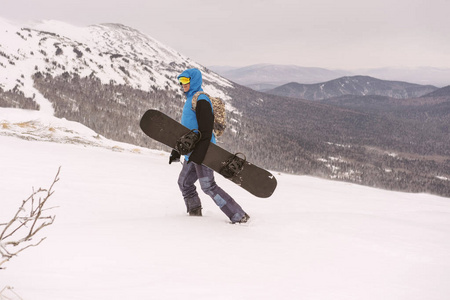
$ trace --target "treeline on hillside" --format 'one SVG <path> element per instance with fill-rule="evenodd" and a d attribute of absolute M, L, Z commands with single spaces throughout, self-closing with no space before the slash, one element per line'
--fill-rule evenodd
<path fill-rule="evenodd" d="M 450 181 L 448 180 L 450 172 L 450 160 L 438 156 L 429 158 L 401 153 L 397 155 L 379 148 L 363 146 L 336 144 L 318 140 L 314 142 L 303 139 L 290 139 L 273 131 L 270 137 L 266 136 L 267 125 L 243 121 L 241 139 L 237 139 L 234 147 L 253 154 L 249 156 L 252 160 L 274 169 L 289 173 L 303 174 L 346 181 L 386 189 L 413 192 L 426 192 L 450 197 Z M 253 143 L 249 144 L 244 141 L 251 136 L 254 138 Z M 256 147 L 259 151 L 254 152 Z"/>
<path fill-rule="evenodd" d="M 253 142 L 264 149 L 258 158 L 274 169 L 283 171 L 338 179 L 381 188 L 414 192 L 426 192 L 450 196 L 450 140 L 443 130 L 444 123 L 439 127 L 428 122 L 424 123 L 417 120 L 409 120 L 405 118 L 398 120 L 391 116 L 361 112 L 343 107 L 339 108 L 314 102 L 275 97 L 247 89 L 237 87 L 235 91 L 229 91 L 234 100 L 232 105 L 245 112 L 247 117 L 241 126 L 244 137 L 253 137 Z"/>
<path fill-rule="evenodd" d="M 402 145 L 402 149 L 397 149 L 399 151 L 406 151 L 424 155 L 450 155 L 450 134 L 447 133 L 450 131 L 450 95 L 446 97 L 441 96 L 416 98 L 410 99 L 395 99 L 387 97 L 377 96 L 358 96 L 346 95 L 321 101 L 321 102 L 341 108 L 349 109 L 374 116 L 379 116 L 390 122 L 389 131 L 384 133 L 387 138 L 394 138 L 392 143 Z M 395 149 L 393 146 L 389 145 L 391 149 Z"/>
<path fill-rule="evenodd" d="M 15 89 L 8 91 L 4 91 L 1 87 L 0 90 L 0 107 L 4 107 L 17 108 L 35 110 L 39 110 L 39 105 L 31 98 L 25 97 L 23 93 L 24 92 L 18 91 L 20 90 Z"/>
<path fill-rule="evenodd" d="M 179 118 L 181 114 L 182 100 L 180 95 L 155 88 L 148 92 L 131 88 L 125 85 L 102 84 L 98 78 L 81 78 L 76 74 L 64 74 L 55 78 L 38 73 L 34 76 L 35 86 L 46 98 L 52 102 L 57 117 L 79 122 L 110 139 L 158 149 L 168 149 L 160 144 L 146 137 L 139 128 L 140 119 L 146 110 L 151 108 L 160 110 L 175 118 Z"/>
<path fill-rule="evenodd" d="M 395 115 L 387 113 L 375 113 L 370 110 L 360 110 L 343 106 L 337 106 L 305 100 L 301 100 L 289 98 L 282 98 L 237 87 L 235 94 L 240 98 L 232 103 L 240 110 L 245 111 L 253 118 L 258 119 L 265 118 L 272 128 L 276 128 L 288 135 L 293 139 L 299 138 L 316 143 L 321 141 L 339 144 L 376 147 L 391 151 L 413 153 L 421 155 L 441 155 L 450 156 L 450 135 L 445 130 L 450 124 L 450 118 L 445 119 L 441 116 L 437 116 L 423 112 L 424 117 L 429 119 L 409 118 L 413 113 L 406 113 L 412 107 L 404 108 L 402 112 L 402 118 L 397 117 L 400 113 Z"/>

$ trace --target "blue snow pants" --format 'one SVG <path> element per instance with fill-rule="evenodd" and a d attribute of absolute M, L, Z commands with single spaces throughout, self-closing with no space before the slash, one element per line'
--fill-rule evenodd
<path fill-rule="evenodd" d="M 218 186 L 217 185 L 214 178 L 214 171 L 205 166 L 197 164 L 193 162 L 184 161 L 183 166 L 178 179 L 178 184 L 183 196 L 188 212 L 197 208 L 201 207 L 201 201 L 196 190 L 195 183 L 198 179 L 203 192 L 210 196 L 219 207 L 228 217 L 233 222 L 237 222 L 241 220 L 245 213 L 238 203 L 229 195 Z"/>

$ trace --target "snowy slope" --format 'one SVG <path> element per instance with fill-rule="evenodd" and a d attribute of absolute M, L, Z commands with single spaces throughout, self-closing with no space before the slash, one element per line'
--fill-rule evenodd
<path fill-rule="evenodd" d="M 80 27 L 57 21 L 45 21 L 21 26 L 13 25 L 8 21 L 0 18 L 0 88 L 6 91 L 16 89 L 23 92 L 26 97 L 34 97 L 41 106 L 41 111 L 49 115 L 53 115 L 53 109 L 50 104 L 33 86 L 33 74 L 39 72 L 56 76 L 66 73 L 77 74 L 81 77 L 93 76 L 100 79 L 104 83 L 125 84 L 135 88 L 147 91 L 154 87 L 171 90 L 181 93 L 176 78 L 184 69 L 195 67 L 202 71 L 205 82 L 204 90 L 225 99 L 229 98 L 219 87 L 232 87 L 230 82 L 214 73 L 208 71 L 202 66 L 146 35 L 132 28 L 118 24 L 105 24 Z"/>
<path fill-rule="evenodd" d="M 279 187 L 270 199 L 258 199 L 218 175 L 217 182 L 234 197 L 252 217 L 248 225 L 231 225 L 212 201 L 203 195 L 204 217 L 187 217 L 176 181 L 181 164 L 168 165 L 168 154 L 106 140 L 77 123 L 27 115 L 20 110 L 0 109 L 0 182 L 1 198 L 0 223 L 12 215 L 22 200 L 29 196 L 33 187 L 48 188 L 60 165 L 62 171 L 50 203 L 55 206 L 56 222 L 40 234 L 48 237 L 40 246 L 27 250 L 11 260 L 0 273 L 0 290 L 6 285 L 14 287 L 14 292 L 24 299 L 42 300 L 99 299 L 283 299 L 447 300 L 450 296 L 450 199 L 430 195 L 399 193 L 302 176 L 278 174 Z M 28 132 L 19 125 L 23 120 L 35 120 Z M 56 128 L 52 138 L 43 138 L 48 128 Z M 8 290 L 4 294 L 13 299 L 20 299 Z M 33 136 L 30 132 L 41 132 Z"/>

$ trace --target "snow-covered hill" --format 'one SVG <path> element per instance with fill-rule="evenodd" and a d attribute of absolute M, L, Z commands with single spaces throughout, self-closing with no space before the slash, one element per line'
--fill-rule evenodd
<path fill-rule="evenodd" d="M 172 90 L 181 93 L 175 77 L 188 67 L 196 67 L 202 71 L 205 82 L 204 89 L 227 100 L 227 95 L 216 86 L 228 87 L 232 86 L 230 82 L 214 73 L 208 71 L 202 66 L 148 36 L 143 34 L 136 30 L 120 24 L 105 24 L 86 27 L 80 27 L 57 21 L 45 21 L 21 27 L 16 26 L 5 20 L 0 19 L 0 87 L 5 91 L 16 89 L 25 93 L 25 97 L 32 97 L 41 105 L 41 111 L 52 115 L 53 109 L 50 103 L 34 88 L 32 75 L 38 72 L 49 74 L 54 77 L 65 73 L 76 74 L 82 77 L 93 76 L 100 79 L 102 83 L 126 84 L 128 86 L 145 91 L 150 90 L 153 86 L 163 89 Z"/>
<path fill-rule="evenodd" d="M 212 200 L 202 194 L 204 217 L 188 217 L 176 181 L 181 165 L 168 165 L 168 153 L 160 152 L 107 140 L 78 124 L 64 120 L 26 115 L 22 110 L 0 109 L 0 167 L 0 223 L 9 219 L 23 200 L 31 194 L 33 188 L 48 188 L 61 165 L 60 181 L 56 183 L 50 205 L 55 206 L 56 222 L 39 234 L 48 237 L 40 246 L 26 250 L 6 264 L 7 269 L 0 271 L 0 290 L 11 285 L 15 290 L 4 290 L 8 299 L 40 300 L 65 299 L 260 299 L 433 300 L 447 300 L 450 294 L 450 199 L 429 195 L 392 192 L 303 176 L 277 174 L 279 186 L 270 199 L 258 199 L 218 175 L 216 181 L 235 198 L 251 216 L 251 223 L 244 225 L 231 225 Z M 31 117 L 33 124 L 20 125 Z M 32 135 L 39 131 L 38 140 Z"/>

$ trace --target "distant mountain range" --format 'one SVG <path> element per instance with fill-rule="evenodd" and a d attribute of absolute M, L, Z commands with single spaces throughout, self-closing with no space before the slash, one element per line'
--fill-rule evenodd
<path fill-rule="evenodd" d="M 312 84 L 303 84 L 292 82 L 265 92 L 276 95 L 303 99 L 312 100 L 320 100 L 347 95 L 355 95 L 359 96 L 374 95 L 385 96 L 393 98 L 404 99 L 419 97 L 437 90 L 437 87 L 429 85 L 421 85 L 402 82 L 381 80 L 367 76 L 347 76 L 322 83 Z"/>
<path fill-rule="evenodd" d="M 450 85 L 450 68 L 444 68 L 423 67 L 417 68 L 385 68 L 371 69 L 349 70 L 333 70 L 321 68 L 303 67 L 291 65 L 259 64 L 244 67 L 210 66 L 210 69 L 230 80 L 256 90 L 263 91 L 275 88 L 279 86 L 293 82 L 304 84 L 312 84 L 325 82 L 346 76 L 352 76 L 361 75 L 373 77 L 384 80 L 408 82 L 423 85 L 433 85 L 439 87 Z"/>
<path fill-rule="evenodd" d="M 255 90 L 264 91 L 292 82 L 305 83 L 316 83 L 330 80 L 350 74 L 349 72 L 336 70 L 329 70 L 321 68 L 295 66 L 291 65 L 282 65 L 260 64 L 239 68 L 215 66 L 208 67 L 213 71 L 228 79 L 237 83 L 251 88 Z"/>

